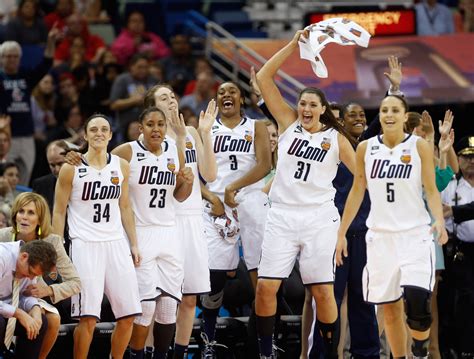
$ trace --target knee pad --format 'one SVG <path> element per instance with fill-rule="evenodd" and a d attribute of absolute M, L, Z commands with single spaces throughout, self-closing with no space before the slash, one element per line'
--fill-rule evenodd
<path fill-rule="evenodd" d="M 136 316 L 134 320 L 134 324 L 135 324 L 147 327 L 152 323 L 153 318 L 155 311 L 156 306 L 156 302 L 154 301 L 142 301 L 141 303 L 142 311 L 142 315 L 140 316 Z"/>
<path fill-rule="evenodd" d="M 167 325 L 168 324 L 172 324 L 176 323 L 177 307 L 177 301 L 169 296 L 162 296 L 158 298 L 156 304 L 155 317 L 155 321 L 158 323 Z"/>
<path fill-rule="evenodd" d="M 405 309 L 407 317 L 407 323 L 410 329 L 418 331 L 423 332 L 429 329 L 431 325 L 432 320 L 431 313 L 431 293 L 421 289 L 417 288 L 405 288 L 404 293 Z"/>
<path fill-rule="evenodd" d="M 204 308 L 209 309 L 219 309 L 222 305 L 224 296 L 224 292 L 223 290 L 214 294 L 210 294 L 202 295 L 201 298 L 201 303 Z"/>

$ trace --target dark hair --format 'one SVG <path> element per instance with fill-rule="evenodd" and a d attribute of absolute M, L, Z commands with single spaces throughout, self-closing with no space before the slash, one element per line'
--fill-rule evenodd
<path fill-rule="evenodd" d="M 161 84 L 159 84 L 152 87 L 146 92 L 144 97 L 143 104 L 145 108 L 150 107 L 155 107 L 155 100 L 154 95 L 155 97 L 155 92 L 164 87 L 170 89 L 174 94 L 174 92 L 173 88 L 169 85 L 165 83 Z"/>
<path fill-rule="evenodd" d="M 20 169 L 17 163 L 13 162 L 9 161 L 11 162 L 7 162 L 0 165 L 0 176 L 3 176 L 7 169 L 15 167 L 19 172 L 20 170 Z"/>
<path fill-rule="evenodd" d="M 322 106 L 326 106 L 326 110 L 320 117 L 320 121 L 323 125 L 322 131 L 332 128 L 340 133 L 349 140 L 349 141 L 354 147 L 358 143 L 356 139 L 347 131 L 330 110 L 330 105 L 328 102 L 324 93 L 321 89 L 313 87 L 307 87 L 300 92 L 298 99 L 299 102 L 301 98 L 305 93 L 313 94 L 317 95 L 320 99 Z"/>
<path fill-rule="evenodd" d="M 160 114 L 163 118 L 165 120 L 166 120 L 166 116 L 164 112 L 160 109 L 154 106 L 150 106 L 152 107 L 146 107 L 140 114 L 138 120 L 141 123 L 152 113 L 156 112 Z"/>
<path fill-rule="evenodd" d="M 397 95 L 387 95 L 384 99 L 388 98 L 389 97 L 393 97 L 398 99 L 402 104 L 405 110 L 405 112 L 409 112 L 409 106 L 405 98 L 401 96 Z"/>
<path fill-rule="evenodd" d="M 350 106 L 359 106 L 365 111 L 361 105 L 355 102 L 351 102 L 347 103 L 342 106 L 342 110 L 341 114 L 342 118 L 346 113 L 347 115 L 348 110 Z"/>
<path fill-rule="evenodd" d="M 57 259 L 57 254 L 56 250 L 52 244 L 42 240 L 36 240 L 25 243 L 20 249 L 20 253 L 28 253 L 28 264 L 33 267 L 39 265 L 44 273 L 50 272 L 52 268 L 56 265 Z"/>
<path fill-rule="evenodd" d="M 240 85 L 240 84 L 231 80 L 229 80 L 222 83 L 218 86 L 217 93 L 222 86 L 228 83 L 232 84 L 236 87 L 237 87 L 240 93 L 240 97 L 242 101 L 243 102 L 239 104 L 240 106 L 240 112 L 242 117 L 244 115 L 245 99 L 245 94 L 244 90 Z"/>
<path fill-rule="evenodd" d="M 135 53 L 131 58 L 128 63 L 128 66 L 132 66 L 136 64 L 138 61 L 142 60 L 142 59 L 147 61 L 148 63 L 149 61 L 149 57 L 146 55 L 142 53 Z"/>
<path fill-rule="evenodd" d="M 406 133 L 412 133 L 414 129 L 420 125 L 422 117 L 418 112 L 409 112 L 407 113 L 408 117 L 407 120 L 404 125 L 404 129 Z"/>
<path fill-rule="evenodd" d="M 339 104 L 336 102 L 330 102 L 329 105 L 329 109 L 332 110 L 337 110 L 339 113 L 339 118 L 342 118 L 344 110 L 344 107 Z"/>
<path fill-rule="evenodd" d="M 18 10 L 21 10 L 24 5 L 28 2 L 32 2 L 34 4 L 35 8 L 35 12 L 34 17 L 37 18 L 41 17 L 42 15 L 42 13 L 39 5 L 37 0 L 20 0 L 19 4 L 18 5 Z M 20 11 L 18 11 L 18 14 L 20 14 Z"/>
<path fill-rule="evenodd" d="M 87 129 L 88 125 L 93 119 L 98 118 L 102 118 L 106 120 L 107 121 L 112 133 L 112 127 L 111 122 L 107 116 L 103 114 L 99 113 L 96 113 L 87 118 L 84 124 L 84 133 L 87 134 Z M 88 144 L 88 143 L 86 140 L 85 142 L 77 151 L 83 154 L 87 152 Z"/>

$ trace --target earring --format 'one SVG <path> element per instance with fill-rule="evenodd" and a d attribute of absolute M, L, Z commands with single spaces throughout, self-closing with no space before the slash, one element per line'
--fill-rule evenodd
<path fill-rule="evenodd" d="M 39 225 L 38 228 L 37 233 L 39 237 L 40 237 L 42 233 L 41 228 Z"/>

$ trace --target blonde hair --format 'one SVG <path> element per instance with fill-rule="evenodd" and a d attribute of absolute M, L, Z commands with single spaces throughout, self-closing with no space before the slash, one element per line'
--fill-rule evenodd
<path fill-rule="evenodd" d="M 17 228 L 16 216 L 21 209 L 28 204 L 32 202 L 34 203 L 39 224 L 38 224 L 41 229 L 40 233 L 38 235 L 39 238 L 42 239 L 49 236 L 52 230 L 51 221 L 51 217 L 49 207 L 44 197 L 36 193 L 30 192 L 23 192 L 16 197 L 12 205 L 11 214 L 12 232 L 15 233 Z"/>
<path fill-rule="evenodd" d="M 271 154 L 272 158 L 272 169 L 275 169 L 277 164 L 278 158 L 278 141 L 277 143 L 274 152 Z M 263 120 L 264 124 L 268 127 L 270 126 L 274 126 L 278 133 L 278 128 L 276 124 L 272 121 L 268 119 L 264 119 L 266 120 Z"/>

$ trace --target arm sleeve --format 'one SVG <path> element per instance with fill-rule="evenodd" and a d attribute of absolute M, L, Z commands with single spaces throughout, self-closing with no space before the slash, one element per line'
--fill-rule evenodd
<path fill-rule="evenodd" d="M 267 118 L 273 122 L 276 126 L 278 129 L 278 125 L 275 118 L 273 116 L 266 105 L 263 99 L 263 97 L 257 104 L 259 108 Z"/>
<path fill-rule="evenodd" d="M 454 206 L 452 206 L 452 209 L 454 222 L 458 224 L 469 220 L 474 220 L 474 202 L 470 202 L 470 203 L 462 205 Z"/>
<path fill-rule="evenodd" d="M 446 188 L 453 177 L 454 173 L 450 166 L 448 166 L 444 169 L 441 169 L 437 166 L 435 170 L 436 180 L 436 185 L 438 189 L 439 192 L 442 192 Z"/>

